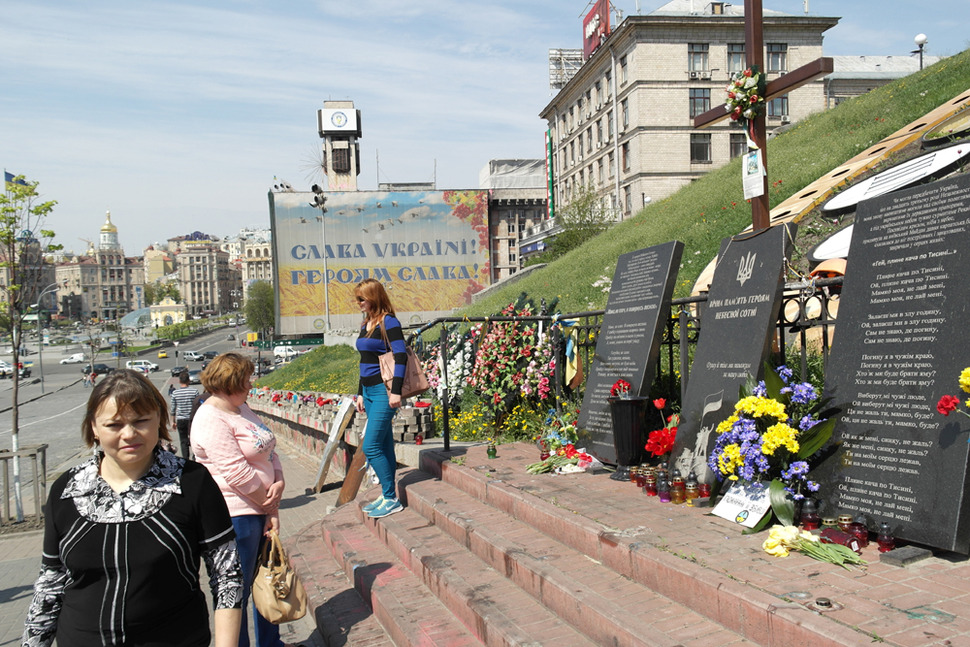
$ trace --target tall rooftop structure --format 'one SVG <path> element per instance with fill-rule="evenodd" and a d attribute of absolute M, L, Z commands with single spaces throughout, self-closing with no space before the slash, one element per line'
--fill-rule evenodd
<path fill-rule="evenodd" d="M 329 191 L 358 191 L 357 178 L 360 172 L 360 156 L 357 141 L 362 135 L 360 115 L 360 111 L 355 109 L 353 101 L 324 101 L 324 109 L 317 111 L 318 133 L 323 140 L 323 167 L 327 177 Z"/>

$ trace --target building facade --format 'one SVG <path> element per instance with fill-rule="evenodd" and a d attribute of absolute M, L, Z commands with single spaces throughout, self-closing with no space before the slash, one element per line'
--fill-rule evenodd
<path fill-rule="evenodd" d="M 515 274 L 522 267 L 523 253 L 520 249 L 520 241 L 527 230 L 544 219 L 546 211 L 546 168 L 543 160 L 527 159 L 492 160 L 479 172 L 479 187 L 489 191 L 488 211 L 491 279 L 492 283 L 506 279 Z"/>
<path fill-rule="evenodd" d="M 111 213 L 107 212 L 105 222 L 101 228 L 97 247 L 90 247 L 86 254 L 72 257 L 57 264 L 55 268 L 58 289 L 57 294 L 62 316 L 87 320 L 113 321 L 132 311 L 145 307 L 144 278 L 145 272 L 142 258 L 125 256 L 118 239 L 118 230 L 111 220 Z"/>
<path fill-rule="evenodd" d="M 240 272 L 230 263 L 229 254 L 213 245 L 192 245 L 177 255 L 177 272 L 179 289 L 188 315 L 195 317 L 220 314 L 233 310 L 234 297 L 238 302 L 237 293 L 241 292 Z"/>
<path fill-rule="evenodd" d="M 556 205 L 566 205 L 578 187 L 589 186 L 603 197 L 604 206 L 618 220 L 629 218 L 648 202 L 666 196 L 746 151 L 745 132 L 729 119 L 704 129 L 693 128 L 693 118 L 723 103 L 727 82 L 746 67 L 743 5 L 685 0 L 673 0 L 650 14 L 627 17 L 564 86 L 539 115 L 548 122 L 554 177 L 554 197 Z M 821 56 L 823 33 L 837 24 L 838 18 L 786 14 L 764 9 L 765 74 L 770 81 Z M 825 109 L 825 82 L 820 78 L 771 101 L 767 107 L 768 131 Z"/>

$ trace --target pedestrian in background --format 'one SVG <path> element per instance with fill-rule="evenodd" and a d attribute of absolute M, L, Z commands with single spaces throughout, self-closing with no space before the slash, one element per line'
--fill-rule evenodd
<path fill-rule="evenodd" d="M 190 425 L 194 402 L 199 395 L 199 391 L 190 385 L 190 376 L 188 370 L 183 370 L 179 375 L 179 386 L 171 394 L 171 413 L 173 420 L 173 428 L 178 430 L 182 458 L 190 459 Z"/>
<path fill-rule="evenodd" d="M 243 627 L 239 640 L 239 647 L 249 647 L 246 614 L 252 612 L 257 647 L 280 647 L 279 628 L 262 617 L 254 606 L 247 608 L 257 561 L 265 535 L 279 531 L 279 506 L 285 486 L 280 460 L 275 450 L 276 440 L 273 433 L 246 404 L 254 366 L 249 359 L 237 353 L 230 352 L 217 356 L 202 373 L 202 385 L 211 394 L 198 408 L 192 423 L 191 443 L 196 459 L 207 468 L 219 486 L 230 510 L 244 576 Z"/>
<path fill-rule="evenodd" d="M 406 347 L 402 328 L 383 285 L 375 279 L 366 279 L 355 286 L 355 298 L 364 318 L 356 344 L 360 357 L 360 373 L 358 393 L 355 401 L 357 412 L 366 412 L 367 418 L 362 450 L 381 484 L 382 494 L 378 499 L 363 508 L 370 518 L 380 518 L 404 509 L 397 496 L 395 483 L 396 461 L 392 431 L 392 420 L 401 404 L 401 391 L 407 363 Z M 390 393 L 382 380 L 379 357 L 386 352 L 394 352 L 395 371 Z"/>
<path fill-rule="evenodd" d="M 107 375 L 91 394 L 81 427 L 84 444 L 98 448 L 95 456 L 59 476 L 51 487 L 45 511 L 42 565 L 27 615 L 22 644 L 28 647 L 49 647 L 55 639 L 61 647 L 144 645 L 163 647 L 235 647 L 239 640 L 243 581 L 229 512 L 217 484 L 204 467 L 159 449 L 159 441 L 169 440 L 167 407 L 163 396 L 143 374 L 122 368 Z M 200 560 L 206 564 L 213 601 L 215 640 L 211 643 L 207 606 L 199 581 Z"/>

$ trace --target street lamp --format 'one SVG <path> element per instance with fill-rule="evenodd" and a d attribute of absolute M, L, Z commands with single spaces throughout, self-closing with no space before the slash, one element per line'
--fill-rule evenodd
<path fill-rule="evenodd" d="M 43 333 L 41 325 L 40 312 L 39 308 L 41 307 L 44 295 L 57 291 L 58 284 L 55 282 L 46 287 L 38 296 L 38 303 L 31 306 L 31 308 L 37 308 L 38 354 L 38 365 L 40 377 L 41 393 L 44 394 L 44 379 L 42 359 Z M 19 367 L 14 367 L 14 371 L 19 371 Z"/>
<path fill-rule="evenodd" d="M 320 215 L 317 219 L 321 222 L 322 230 L 322 253 L 324 265 L 324 289 L 326 332 L 329 333 L 331 329 L 329 299 L 328 260 L 326 246 L 326 238 L 325 215 L 327 211 L 326 206 L 327 198 L 322 188 L 315 183 L 311 188 L 314 195 L 312 200 L 309 205 L 320 210 Z"/>
<path fill-rule="evenodd" d="M 913 51 L 914 54 L 919 54 L 919 69 L 922 70 L 923 68 L 923 51 L 925 46 L 928 41 L 927 37 L 924 33 L 920 33 L 915 36 L 914 41 L 918 48 L 918 49 Z"/>

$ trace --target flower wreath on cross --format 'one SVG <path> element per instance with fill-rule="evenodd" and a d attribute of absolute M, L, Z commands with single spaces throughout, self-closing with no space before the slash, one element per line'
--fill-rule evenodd
<path fill-rule="evenodd" d="M 735 74 L 729 85 L 725 88 L 727 95 L 725 107 L 732 120 L 738 121 L 745 126 L 748 122 L 752 122 L 765 108 L 765 97 L 767 85 L 765 76 L 756 65 Z"/>

